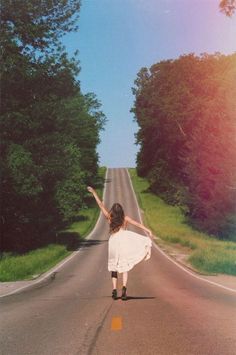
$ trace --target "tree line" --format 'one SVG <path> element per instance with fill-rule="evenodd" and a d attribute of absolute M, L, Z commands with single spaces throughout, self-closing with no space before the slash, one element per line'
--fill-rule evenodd
<path fill-rule="evenodd" d="M 70 59 L 61 43 L 61 36 L 76 29 L 80 8 L 80 0 L 62 0 L 54 1 L 26 0 L 22 1 L 4 0 L 1 5 L 1 54 L 2 58 L 1 77 L 1 190 L 1 250 L 27 250 L 48 243 L 48 236 L 76 217 L 81 207 L 85 206 L 87 184 L 96 184 L 98 177 L 98 156 L 96 150 L 99 140 L 99 131 L 104 128 L 105 117 L 100 108 L 100 104 L 93 93 L 85 94 L 81 92 L 78 76 L 80 69 L 76 54 Z"/>
<path fill-rule="evenodd" d="M 236 53 L 226 56 L 218 53 L 214 55 L 204 54 L 200 56 L 192 54 L 182 56 L 175 60 L 165 60 L 153 65 L 150 69 L 142 68 L 137 76 L 133 90 L 135 97 L 135 102 L 132 110 L 139 127 L 136 138 L 140 148 L 137 158 L 138 175 L 148 177 L 150 184 L 150 189 L 169 203 L 181 206 L 192 224 L 199 229 L 222 238 L 235 238 L 236 228 L 236 82 Z"/>

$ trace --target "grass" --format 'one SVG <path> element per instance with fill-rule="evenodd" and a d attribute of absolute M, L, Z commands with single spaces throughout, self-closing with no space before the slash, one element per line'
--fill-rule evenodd
<path fill-rule="evenodd" d="M 155 235 L 168 244 L 180 245 L 186 249 L 186 251 L 189 255 L 188 261 L 192 264 L 193 267 L 202 272 L 210 274 L 221 273 L 232 275 L 236 275 L 236 243 L 228 241 L 220 241 L 213 237 L 193 229 L 187 222 L 180 208 L 176 206 L 170 206 L 157 196 L 149 192 L 148 191 L 149 184 L 147 180 L 137 176 L 135 169 L 129 169 L 130 174 L 132 181 L 138 200 L 140 206 L 144 213 L 144 221 L 152 230 Z"/>
<path fill-rule="evenodd" d="M 5 253 L 1 256 L 0 263 L 0 282 L 8 281 L 29 280 L 39 276 L 50 269 L 70 254 L 72 251 L 77 249 L 81 240 L 85 238 L 93 228 L 99 215 L 99 209 L 93 199 L 92 201 L 91 207 L 80 210 L 78 217 L 78 221 L 73 223 L 65 230 L 58 232 L 57 243 L 46 246 L 42 248 L 31 251 L 23 255 L 13 255 L 10 253 Z M 100 168 L 99 173 L 100 177 L 104 179 L 106 168 Z M 102 187 L 96 191 L 101 198 L 103 191 Z"/>
<path fill-rule="evenodd" d="M 60 245 L 49 245 L 49 246 L 32 251 L 24 255 L 16 256 L 10 255 L 7 253 L 2 256 L 0 263 L 0 275 L 1 281 L 13 281 L 31 279 L 41 274 L 51 268 L 65 257 L 71 253 L 65 249 L 67 247 Z"/>

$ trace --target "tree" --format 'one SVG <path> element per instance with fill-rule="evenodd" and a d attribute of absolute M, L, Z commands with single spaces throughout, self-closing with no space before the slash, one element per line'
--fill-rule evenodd
<path fill-rule="evenodd" d="M 1 241 L 2 250 L 26 250 L 47 243 L 46 230 L 52 233 L 66 221 L 70 221 L 77 215 L 79 210 L 84 204 L 87 183 L 96 183 L 97 176 L 98 160 L 96 149 L 99 140 L 99 133 L 105 122 L 105 117 L 100 110 L 100 104 L 92 94 L 83 95 L 80 90 L 80 84 L 77 78 L 80 68 L 76 57 L 69 58 L 60 43 L 60 36 L 75 29 L 80 7 L 80 1 L 71 0 L 51 1 L 15 1 L 5 0 L 2 5 L 2 54 L 3 64 L 1 68 L 2 106 L 0 121 L 2 135 L 1 143 L 2 167 L 1 186 L 2 199 L 1 218 L 1 228 L 4 236 Z"/>
<path fill-rule="evenodd" d="M 236 188 L 235 184 L 236 178 L 236 137 L 235 116 L 236 110 L 235 99 L 236 91 L 235 80 L 236 68 L 235 64 L 236 55 L 224 57 L 215 57 L 215 70 L 211 77 L 211 81 L 207 77 L 208 86 L 208 91 L 214 93 L 205 105 L 201 109 L 200 119 L 199 117 L 197 124 L 192 131 L 183 151 L 184 168 L 186 175 L 186 183 L 188 190 L 189 198 L 187 201 L 190 216 L 195 225 L 208 232 L 223 237 L 228 237 L 236 231 L 236 225 L 232 218 L 236 212 Z"/>
<path fill-rule="evenodd" d="M 42 1 L 38 0 L 26 0 L 22 1 L 14 0 L 4 0 L 1 4 L 1 26 L 3 37 L 3 41 L 17 44 L 17 46 L 24 54 L 29 52 L 36 54 L 34 50 L 44 51 L 47 53 L 60 46 L 59 40 L 64 34 L 78 29 L 77 22 L 81 4 L 80 0 L 56 0 L 58 1 L 46 0 Z"/>
<path fill-rule="evenodd" d="M 192 55 L 179 57 L 181 59 L 174 61 L 163 61 L 154 65 L 150 68 L 149 75 L 139 77 L 139 89 L 136 92 L 136 102 L 133 110 L 138 123 L 140 125 L 140 129 L 137 135 L 137 141 L 141 146 L 140 154 L 138 156 L 138 170 L 142 174 L 150 177 L 152 191 L 159 193 L 164 196 L 169 195 L 168 201 L 176 203 L 175 193 L 178 189 L 182 181 L 182 162 L 178 157 L 181 150 L 187 138 L 188 131 L 191 126 L 191 112 L 197 103 L 195 99 L 200 86 L 197 79 L 201 76 L 197 65 L 193 66 L 197 59 Z M 188 102 L 192 104 L 187 106 Z M 144 81 L 140 80 L 143 77 Z"/>
<path fill-rule="evenodd" d="M 236 191 L 235 187 L 236 167 L 236 138 L 235 116 L 236 112 L 235 99 L 236 94 L 235 87 L 236 55 L 226 56 L 218 54 L 197 57 L 191 54 L 172 61 L 170 60 L 161 62 L 154 65 L 148 70 L 143 68 L 138 75 L 134 92 L 136 96 L 133 111 L 140 128 L 136 138 L 141 147 L 137 159 L 138 173 L 147 176 L 151 183 L 150 188 L 168 202 L 187 206 L 190 219 L 197 227 L 220 236 L 229 236 L 229 230 L 236 228 L 232 218 L 235 214 Z"/>
<path fill-rule="evenodd" d="M 226 16 L 230 17 L 235 13 L 236 7 L 236 0 L 221 0 L 220 3 L 220 8 L 221 12 L 223 12 Z"/>

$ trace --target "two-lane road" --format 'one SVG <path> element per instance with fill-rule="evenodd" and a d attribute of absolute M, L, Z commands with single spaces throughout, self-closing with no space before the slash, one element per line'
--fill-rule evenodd
<path fill-rule="evenodd" d="M 138 265 L 129 273 L 128 290 L 129 299 L 125 302 L 121 300 L 113 301 L 111 297 L 111 282 L 107 267 L 107 253 L 108 229 L 105 219 L 101 217 L 91 237 L 82 248 L 56 275 L 50 282 L 45 282 L 30 290 L 1 299 L 0 353 L 6 355 L 16 354 L 81 355 L 85 354 L 130 355 L 162 354 L 169 355 L 179 354 L 184 355 L 196 354 L 201 355 L 236 355 L 236 294 L 194 278 L 176 266 L 154 247 L 151 259 Z M 125 212 L 133 218 L 140 220 L 136 202 L 126 169 L 108 169 L 105 196 L 105 204 L 109 209 L 114 201 L 119 202 L 124 206 Z"/>

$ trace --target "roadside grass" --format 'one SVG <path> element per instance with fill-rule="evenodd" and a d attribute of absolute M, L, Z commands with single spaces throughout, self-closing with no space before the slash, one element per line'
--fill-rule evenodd
<path fill-rule="evenodd" d="M 14 256 L 7 253 L 2 256 L 0 263 L 0 277 L 1 281 L 13 281 L 31 279 L 36 277 L 45 272 L 52 267 L 57 263 L 70 254 L 70 252 L 66 250 L 66 247 L 61 245 L 49 245 L 49 246 L 31 251 L 24 255 Z"/>
<path fill-rule="evenodd" d="M 93 228 L 99 215 L 99 209 L 93 199 L 91 199 L 91 203 L 87 209 L 81 209 L 78 215 L 78 221 L 74 222 L 64 230 L 59 232 L 54 243 L 44 247 L 26 253 L 22 255 L 15 255 L 11 253 L 3 253 L 0 258 L 0 282 L 24 280 L 32 280 L 50 269 L 66 257 L 71 254 L 72 251 L 78 249 L 80 243 L 90 232 Z M 102 181 L 105 176 L 106 168 L 103 167 L 99 169 L 99 175 Z M 101 198 L 103 191 L 103 187 L 97 189 L 97 193 Z"/>
<path fill-rule="evenodd" d="M 218 240 L 213 237 L 193 229 L 187 222 L 180 208 L 176 206 L 170 206 L 157 196 L 149 192 L 148 191 L 149 184 L 146 179 L 138 177 L 135 169 L 129 169 L 134 189 L 136 193 L 140 207 L 143 211 L 145 224 L 150 227 L 155 235 L 168 244 L 180 245 L 186 248 L 186 252 L 189 254 L 188 261 L 195 268 L 201 272 L 209 274 L 222 273 L 232 275 L 236 275 L 236 243 L 234 242 Z"/>
<path fill-rule="evenodd" d="M 94 222 L 97 218 L 99 214 L 99 209 L 95 206 L 90 207 L 85 209 L 81 209 L 79 215 L 79 220 L 75 222 L 72 223 L 65 231 L 70 233 L 77 233 L 81 236 L 86 236 L 92 229 L 94 225 Z"/>

